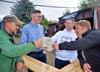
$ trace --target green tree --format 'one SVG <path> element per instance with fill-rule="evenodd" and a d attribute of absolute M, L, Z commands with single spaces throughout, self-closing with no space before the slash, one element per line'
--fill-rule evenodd
<path fill-rule="evenodd" d="M 100 6 L 100 0 L 82 0 L 81 2 L 80 0 L 80 5 L 78 7 L 79 9 L 83 9 L 89 7 Z"/>
<path fill-rule="evenodd" d="M 93 7 L 94 6 L 100 6 L 100 0 L 87 0 L 89 4 Z"/>
<path fill-rule="evenodd" d="M 42 19 L 41 23 L 43 26 L 43 27 L 48 29 L 48 25 L 54 23 L 56 21 L 49 20 L 48 22 L 47 17 L 46 19 L 44 15 L 42 15 Z"/>
<path fill-rule="evenodd" d="M 31 20 L 31 10 L 35 9 L 35 8 L 32 2 L 29 2 L 29 0 L 21 0 L 17 2 L 17 4 L 16 2 L 12 8 L 11 6 L 11 14 L 15 15 L 22 21 L 26 24 L 27 23 Z"/>
<path fill-rule="evenodd" d="M 46 16 L 42 15 L 42 19 L 41 23 L 43 26 L 43 27 L 47 28 L 48 26 L 48 20 L 44 17 Z"/>
<path fill-rule="evenodd" d="M 70 10 L 67 9 L 63 14 L 64 15 L 70 14 L 71 13 Z"/>
<path fill-rule="evenodd" d="M 79 9 L 83 9 L 91 6 L 91 4 L 87 2 L 89 1 L 87 0 L 82 0 L 81 2 L 80 0 L 80 5 L 78 7 Z"/>

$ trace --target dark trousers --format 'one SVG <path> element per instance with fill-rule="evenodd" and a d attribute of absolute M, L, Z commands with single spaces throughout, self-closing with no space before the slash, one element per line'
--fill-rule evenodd
<path fill-rule="evenodd" d="M 47 63 L 47 59 L 46 54 L 45 54 L 42 52 L 32 52 L 28 54 L 29 56 L 34 58 L 42 62 Z M 34 72 L 32 71 L 28 69 L 28 72 Z"/>
<path fill-rule="evenodd" d="M 55 67 L 59 69 L 60 69 L 65 66 L 71 63 L 69 62 L 71 61 L 65 61 L 55 58 Z"/>

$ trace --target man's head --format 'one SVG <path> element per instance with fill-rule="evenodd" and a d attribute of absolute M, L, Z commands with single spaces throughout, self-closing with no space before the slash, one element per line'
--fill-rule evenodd
<path fill-rule="evenodd" d="M 70 18 L 71 19 L 67 19 L 65 22 L 65 28 L 69 31 L 71 31 L 72 30 L 74 26 L 74 22 L 76 22 L 74 20 Z"/>
<path fill-rule="evenodd" d="M 75 25 L 76 33 L 79 38 L 81 38 L 83 33 L 91 29 L 91 25 L 89 21 L 85 20 L 81 20 L 75 23 Z"/>
<path fill-rule="evenodd" d="M 22 25 L 24 23 L 20 21 L 16 16 L 12 15 L 8 15 L 4 17 L 2 23 L 3 21 L 3 27 L 9 34 L 14 35 L 17 33 L 17 29 L 19 29 L 19 25 Z"/>
<path fill-rule="evenodd" d="M 33 23 L 36 24 L 40 23 L 42 19 L 41 11 L 39 10 L 33 10 L 31 14 L 32 20 Z"/>

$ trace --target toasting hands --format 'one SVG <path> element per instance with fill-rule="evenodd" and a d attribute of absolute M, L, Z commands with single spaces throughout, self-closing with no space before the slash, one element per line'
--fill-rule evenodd
<path fill-rule="evenodd" d="M 41 48 L 42 44 L 42 39 L 39 40 L 34 41 L 34 43 L 35 43 L 37 48 Z"/>
<path fill-rule="evenodd" d="M 52 45 L 55 50 L 59 50 L 59 44 L 57 43 L 55 43 Z"/>
<path fill-rule="evenodd" d="M 43 39 L 39 39 L 41 40 L 37 40 L 33 42 L 35 43 L 37 48 L 39 48 L 43 47 Z M 52 46 L 55 50 L 59 50 L 59 44 L 58 43 L 54 43 Z M 49 43 L 44 43 L 47 44 Z M 47 42 L 48 42 L 48 41 L 47 40 Z"/>

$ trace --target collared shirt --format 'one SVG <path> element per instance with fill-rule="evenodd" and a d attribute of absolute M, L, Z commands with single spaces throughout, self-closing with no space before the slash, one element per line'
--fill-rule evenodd
<path fill-rule="evenodd" d="M 14 40 L 14 36 L 8 33 L 8 35 L 12 38 L 8 39 L 14 44 L 18 44 L 16 42 L 16 40 Z"/>
<path fill-rule="evenodd" d="M 41 39 L 43 36 L 44 38 L 44 30 L 42 25 L 38 24 L 36 25 L 31 22 L 23 27 L 22 32 L 20 44 L 25 44 L 29 42 Z M 38 49 L 34 50 L 37 52 L 41 50 L 39 47 Z"/>

